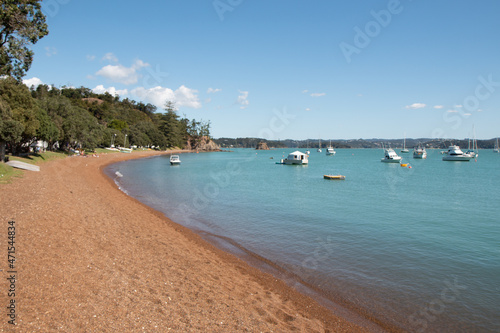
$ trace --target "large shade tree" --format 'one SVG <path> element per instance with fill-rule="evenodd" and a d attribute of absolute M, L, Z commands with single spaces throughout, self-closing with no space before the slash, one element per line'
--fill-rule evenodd
<path fill-rule="evenodd" d="M 41 10 L 41 0 L 0 0 L 0 76 L 5 75 L 11 76 L 19 80 L 22 78 L 29 69 L 33 60 L 34 52 L 28 47 L 48 34 L 48 28 L 43 14 Z"/>
<path fill-rule="evenodd" d="M 0 77 L 9 76 L 21 82 L 21 79 L 29 69 L 32 63 L 34 52 L 28 47 L 48 34 L 48 28 L 43 14 L 41 10 L 41 0 L 0 0 Z M 27 131 L 15 116 L 14 107 L 8 104 L 8 98 L 4 98 L 0 122 L 0 161 L 3 161 L 5 157 L 5 147 L 7 140 L 15 145 L 18 141 L 21 133 Z"/>

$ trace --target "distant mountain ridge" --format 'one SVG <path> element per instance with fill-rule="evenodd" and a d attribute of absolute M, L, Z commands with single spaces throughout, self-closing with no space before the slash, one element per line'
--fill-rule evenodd
<path fill-rule="evenodd" d="M 260 142 L 266 143 L 270 149 L 277 148 L 318 148 L 319 139 L 299 140 L 286 139 L 284 140 L 268 140 L 261 138 L 220 138 L 212 140 L 222 148 L 257 148 Z M 371 139 L 353 139 L 349 140 L 341 139 L 331 140 L 331 143 L 334 148 L 382 148 L 382 146 L 394 148 L 402 148 L 404 139 L 393 139 L 373 138 Z M 415 139 L 411 138 L 406 138 L 406 148 L 411 149 L 418 146 L 419 144 L 426 148 L 446 149 L 451 145 L 458 145 L 465 149 L 469 146 L 469 139 L 442 139 L 420 138 Z M 496 138 L 485 140 L 477 140 L 478 149 L 493 149 L 494 147 Z M 331 139 L 321 139 L 321 147 L 324 148 L 329 145 Z M 472 138 L 470 144 L 472 147 Z"/>

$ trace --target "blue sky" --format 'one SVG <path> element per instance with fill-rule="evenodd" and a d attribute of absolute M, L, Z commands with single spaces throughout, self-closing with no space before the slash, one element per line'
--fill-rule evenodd
<path fill-rule="evenodd" d="M 495 0 L 474 1 L 374 0 L 363 1 L 335 0 L 300 1 L 226 0 L 97 1 L 44 0 L 43 5 L 50 33 L 34 46 L 35 60 L 25 79 L 27 85 L 42 83 L 57 86 L 84 86 L 98 92 L 107 92 L 162 107 L 167 99 L 175 102 L 181 116 L 211 121 L 213 137 L 263 137 L 269 139 L 335 139 L 424 137 L 441 138 L 463 138 L 471 136 L 474 125 L 477 138 L 487 139 L 500 136 L 500 2 Z"/>

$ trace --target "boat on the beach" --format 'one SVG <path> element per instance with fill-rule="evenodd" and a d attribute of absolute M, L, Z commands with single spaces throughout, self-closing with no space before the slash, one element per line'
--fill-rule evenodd
<path fill-rule="evenodd" d="M 131 148 L 127 148 L 121 147 L 120 150 L 120 152 L 125 153 L 131 153 L 132 151 L 132 149 Z"/>
<path fill-rule="evenodd" d="M 324 175 L 324 179 L 335 180 L 345 180 L 345 176 L 341 175 Z"/>
<path fill-rule="evenodd" d="M 451 145 L 453 146 L 449 146 L 448 150 L 445 156 L 441 159 L 444 161 L 469 161 L 474 157 L 469 154 L 464 153 L 460 148 L 460 147 L 456 145 Z"/>
<path fill-rule="evenodd" d="M 308 164 L 308 155 L 299 151 L 294 151 L 287 156 L 287 158 L 283 159 L 282 158 L 280 162 L 277 162 L 277 164 L 296 165 L 304 165 Z"/>
<path fill-rule="evenodd" d="M 419 143 L 418 147 L 414 148 L 413 153 L 413 158 L 418 159 L 426 159 L 427 155 L 425 148 L 422 148 L 422 147 Z"/>
<path fill-rule="evenodd" d="M 25 170 L 34 171 L 40 171 L 40 167 L 36 165 L 30 164 L 28 163 L 15 160 L 11 160 L 11 161 L 6 162 L 6 164 L 12 167 Z"/>
<path fill-rule="evenodd" d="M 181 163 L 180 159 L 178 155 L 171 155 L 170 158 L 170 164 L 173 165 L 179 165 Z"/>
<path fill-rule="evenodd" d="M 398 156 L 395 151 L 391 148 L 388 148 L 384 150 L 385 153 L 384 158 L 381 159 L 381 162 L 390 163 L 400 163 L 402 159 L 402 157 Z"/>

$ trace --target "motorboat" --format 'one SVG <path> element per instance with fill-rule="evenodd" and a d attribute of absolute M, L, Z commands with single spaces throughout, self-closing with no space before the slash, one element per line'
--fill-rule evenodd
<path fill-rule="evenodd" d="M 472 155 L 465 153 L 461 150 L 459 146 L 453 145 L 449 146 L 448 150 L 445 155 L 442 159 L 444 161 L 470 161 L 473 157 Z"/>
<path fill-rule="evenodd" d="M 181 163 L 180 159 L 178 155 L 171 155 L 170 158 L 170 164 L 173 165 L 177 165 L 181 164 Z"/>
<path fill-rule="evenodd" d="M 381 159 L 381 162 L 390 163 L 400 163 L 402 159 L 402 157 L 398 156 L 395 151 L 391 148 L 387 148 L 389 149 L 385 149 L 385 154 L 384 158 Z"/>
<path fill-rule="evenodd" d="M 413 158 L 418 159 L 426 159 L 427 155 L 425 148 L 422 148 L 420 144 L 417 148 L 414 148 L 413 153 Z"/>
<path fill-rule="evenodd" d="M 308 164 L 308 155 L 299 151 L 294 151 L 287 156 L 287 158 L 283 159 L 278 163 L 277 161 L 277 164 L 296 165 L 304 165 Z"/>
<path fill-rule="evenodd" d="M 326 149 L 326 155 L 328 155 L 332 156 L 336 154 L 336 152 L 332 146 L 331 144 L 331 140 L 329 145 Z"/>

